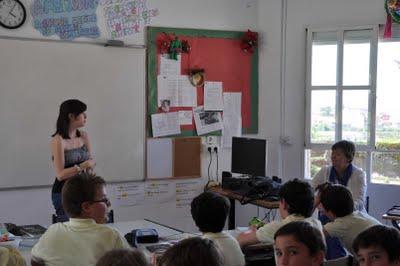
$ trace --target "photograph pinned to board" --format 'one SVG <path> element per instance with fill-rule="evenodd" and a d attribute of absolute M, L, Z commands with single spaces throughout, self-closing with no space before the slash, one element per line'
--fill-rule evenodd
<path fill-rule="evenodd" d="M 223 89 L 222 82 L 206 81 L 204 84 L 204 110 L 207 111 L 222 111 L 223 109 Z"/>
<path fill-rule="evenodd" d="M 153 136 L 154 137 L 158 137 L 174 135 L 180 134 L 181 132 L 179 121 L 179 116 L 178 112 L 171 112 L 169 113 L 160 113 L 151 115 L 152 130 Z"/>
<path fill-rule="evenodd" d="M 157 79 L 158 90 L 157 93 L 158 107 L 161 107 L 162 101 L 165 100 L 170 100 L 170 107 L 193 107 L 197 106 L 197 89 L 190 82 L 187 75 L 163 76 L 159 75 Z"/>
<path fill-rule="evenodd" d="M 193 112 L 194 117 L 197 133 L 199 135 L 203 135 L 212 132 L 220 130 L 222 130 L 223 124 L 222 119 L 221 112 L 213 111 L 205 111 L 203 106 L 199 106 L 195 108 L 194 107 Z"/>

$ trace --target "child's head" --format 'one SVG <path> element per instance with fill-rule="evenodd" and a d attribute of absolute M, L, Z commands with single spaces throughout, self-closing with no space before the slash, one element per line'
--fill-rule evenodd
<path fill-rule="evenodd" d="M 312 213 L 313 209 L 314 201 L 314 196 L 313 191 L 311 187 L 308 183 L 295 178 L 295 179 L 289 181 L 283 184 L 279 192 L 279 196 L 282 202 L 286 203 L 288 214 L 297 214 L 301 215 L 305 217 L 310 217 Z"/>
<path fill-rule="evenodd" d="M 145 257 L 142 252 L 136 249 L 115 249 L 110 251 L 103 255 L 97 263 L 96 266 L 145 266 L 149 265 L 145 258 Z"/>
<path fill-rule="evenodd" d="M 354 204 L 351 192 L 344 186 L 337 184 L 333 185 L 327 184 L 319 189 L 320 196 L 320 200 L 321 204 L 324 209 L 326 214 L 330 219 L 334 219 L 336 217 L 343 217 L 350 214 L 354 212 Z"/>
<path fill-rule="evenodd" d="M 293 222 L 285 225 L 276 232 L 274 237 L 275 243 L 275 256 L 277 265 L 287 265 L 318 266 L 322 265 L 324 259 L 325 245 L 321 232 L 306 222 Z"/>
<path fill-rule="evenodd" d="M 191 212 L 193 219 L 201 232 L 212 232 L 216 233 L 222 231 L 224 227 L 227 215 L 228 215 L 230 205 L 228 200 L 222 196 L 215 193 L 209 192 L 204 192 L 193 199 L 191 203 Z"/>
<path fill-rule="evenodd" d="M 65 211 L 70 218 L 92 218 L 98 223 L 105 223 L 107 219 L 108 208 L 111 204 L 106 195 L 104 178 L 86 173 L 81 173 L 69 179 L 68 180 L 63 187 L 62 192 L 62 204 Z"/>
<path fill-rule="evenodd" d="M 400 265 L 400 232 L 393 228 L 388 227 L 383 225 L 376 225 L 364 231 L 357 236 L 353 242 L 353 249 L 361 266 L 368 265 L 378 266 L 389 265 Z"/>
<path fill-rule="evenodd" d="M 177 244 L 170 248 L 163 254 L 158 263 L 158 266 L 205 266 L 203 265 L 212 266 L 223 266 L 223 256 L 220 250 L 212 240 L 197 237 L 193 237 L 181 241 Z"/>

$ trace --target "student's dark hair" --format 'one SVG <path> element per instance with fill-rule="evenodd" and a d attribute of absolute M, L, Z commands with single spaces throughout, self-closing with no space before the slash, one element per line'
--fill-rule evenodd
<path fill-rule="evenodd" d="M 352 195 L 348 188 L 342 185 L 338 184 L 324 184 L 324 186 L 320 187 L 319 192 L 320 190 L 320 201 L 323 207 L 326 211 L 330 211 L 338 217 L 343 217 L 350 214 L 354 211 L 354 203 Z"/>
<path fill-rule="evenodd" d="M 147 266 L 149 265 L 143 253 L 140 251 L 136 249 L 116 249 L 109 251 L 103 255 L 97 263 L 96 266 Z"/>
<path fill-rule="evenodd" d="M 354 158 L 355 154 L 355 145 L 353 142 L 345 140 L 341 140 L 332 145 L 331 150 L 341 150 L 349 161 L 352 162 Z"/>
<path fill-rule="evenodd" d="M 64 209 L 68 216 L 73 218 L 81 216 L 82 209 L 81 205 L 85 202 L 89 202 L 95 200 L 95 196 L 98 186 L 104 186 L 105 182 L 103 178 L 95 175 L 86 173 L 84 172 L 72 177 L 67 180 L 62 189 L 62 205 Z"/>
<path fill-rule="evenodd" d="M 70 121 L 69 114 L 71 114 L 75 117 L 84 112 L 88 109 L 87 108 L 86 104 L 76 99 L 70 99 L 65 101 L 60 105 L 59 114 L 56 124 L 56 130 L 54 134 L 51 136 L 55 136 L 57 134 L 62 135 L 60 136 L 64 139 L 69 139 L 69 131 Z M 81 135 L 79 130 L 77 130 L 76 135 L 78 138 Z"/>
<path fill-rule="evenodd" d="M 229 213 L 230 204 L 228 200 L 224 197 L 212 192 L 204 192 L 193 199 L 191 203 L 191 212 L 193 219 L 195 223 L 198 227 L 201 232 L 210 232 L 217 233 L 222 231 L 224 227 L 228 213 Z"/>
<path fill-rule="evenodd" d="M 379 247 L 383 249 L 387 252 L 390 263 L 400 259 L 400 232 L 394 228 L 389 227 L 382 225 L 376 225 L 369 228 L 362 232 L 354 239 L 352 247 L 356 254 L 360 250 L 358 249 L 373 247 Z"/>
<path fill-rule="evenodd" d="M 305 217 L 309 217 L 312 215 L 314 202 L 314 195 L 312 187 L 308 183 L 295 178 L 295 179 L 288 181 L 282 185 L 279 191 L 279 196 L 282 201 L 283 198 L 288 205 L 288 210 L 289 214 L 297 214 L 301 215 Z"/>
<path fill-rule="evenodd" d="M 275 242 L 279 236 L 293 236 L 295 240 L 299 242 L 304 244 L 308 248 L 310 255 L 314 255 L 321 251 L 325 252 L 326 248 L 324 240 L 320 231 L 306 222 L 302 221 L 297 221 L 293 222 L 287 224 L 283 226 L 275 233 L 274 238 Z"/>
<path fill-rule="evenodd" d="M 221 252 L 217 246 L 212 240 L 198 237 L 193 237 L 181 241 L 177 244 L 167 250 L 161 257 L 157 265 L 162 266 L 222 266 L 224 262 L 223 256 Z"/>

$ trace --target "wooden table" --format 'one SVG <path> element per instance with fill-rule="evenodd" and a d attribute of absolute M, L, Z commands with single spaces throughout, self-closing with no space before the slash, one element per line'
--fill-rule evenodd
<path fill-rule="evenodd" d="M 235 229 L 235 200 L 239 201 L 243 199 L 243 196 L 234 192 L 234 191 L 228 189 L 224 189 L 219 186 L 215 187 L 211 187 L 207 189 L 207 191 L 211 191 L 221 195 L 227 197 L 230 201 L 231 206 L 228 219 L 228 229 L 231 230 Z M 248 203 L 265 208 L 270 209 L 278 209 L 279 207 L 279 201 L 257 200 L 255 200 Z M 244 197 L 244 201 L 248 200 L 248 198 Z"/>
<path fill-rule="evenodd" d="M 386 214 L 383 214 L 382 216 L 382 220 L 383 219 L 391 221 L 392 225 L 399 230 L 400 230 L 400 224 L 399 226 L 400 220 L 400 216 L 394 216 Z"/>

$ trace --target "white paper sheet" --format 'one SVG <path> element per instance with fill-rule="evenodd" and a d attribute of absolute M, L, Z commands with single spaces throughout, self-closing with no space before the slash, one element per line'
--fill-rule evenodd
<path fill-rule="evenodd" d="M 178 111 L 179 115 L 180 126 L 181 125 L 192 125 L 193 117 L 193 112 L 191 111 Z"/>
<path fill-rule="evenodd" d="M 162 54 L 160 57 L 160 75 L 164 76 L 179 75 L 181 74 L 181 56 L 179 53 L 178 58 L 178 60 L 170 59 L 168 58 L 168 54 Z"/>
<path fill-rule="evenodd" d="M 223 98 L 224 106 L 223 110 L 224 114 L 239 115 L 241 116 L 241 104 L 242 94 L 239 92 L 234 92 L 236 93 L 230 92 L 226 92 L 228 93 L 223 93 Z"/>
<path fill-rule="evenodd" d="M 220 112 L 210 111 L 204 111 L 204 107 L 203 106 L 199 106 L 195 108 L 194 107 L 193 112 L 197 134 L 199 135 L 203 135 L 207 133 L 219 130 L 221 130 L 223 126 L 222 121 L 222 117 Z"/>
<path fill-rule="evenodd" d="M 174 200 L 176 195 L 176 191 L 174 183 L 170 181 L 146 181 L 144 191 L 145 189 L 145 199 L 146 203 L 161 203 L 170 202 Z"/>
<path fill-rule="evenodd" d="M 124 185 L 119 185 L 115 187 L 115 204 L 118 206 L 133 206 L 142 205 L 144 201 L 144 183 L 142 182 L 140 183 L 135 183 Z"/>
<path fill-rule="evenodd" d="M 242 132 L 242 121 L 241 116 L 235 115 L 225 114 L 224 112 L 223 121 L 222 141 L 222 145 L 224 148 L 228 148 L 232 147 L 232 138 L 233 136 L 238 137 L 240 137 Z"/>
<path fill-rule="evenodd" d="M 157 137 L 164 136 L 180 134 L 181 133 L 179 121 L 179 116 L 178 112 L 172 112 L 168 113 L 160 113 L 151 115 L 152 125 L 153 137 Z"/>
<path fill-rule="evenodd" d="M 152 139 L 151 138 L 147 140 L 147 178 L 152 179 L 169 178 L 173 176 L 172 165 L 173 160 L 172 157 L 173 152 L 172 149 L 172 138 Z"/>
<path fill-rule="evenodd" d="M 200 179 L 188 179 L 180 181 L 180 180 L 176 181 L 176 208 L 181 210 L 181 216 L 186 217 L 190 217 L 190 205 L 193 198 L 200 194 L 202 191 L 204 186 L 204 182 L 203 180 L 199 178 Z"/>
<path fill-rule="evenodd" d="M 232 147 L 232 136 L 241 136 L 242 130 L 241 106 L 241 93 L 223 93 L 224 102 L 223 123 L 222 139 L 222 143 L 223 147 L 228 147 L 226 148 Z"/>
<path fill-rule="evenodd" d="M 158 86 L 158 95 L 157 93 L 158 101 L 158 106 L 160 107 L 163 100 L 170 100 L 170 107 L 192 107 L 197 106 L 197 88 L 193 86 L 190 82 L 189 78 L 185 75 L 169 76 L 163 76 L 159 75 L 157 78 Z"/>
<path fill-rule="evenodd" d="M 211 82 L 209 81 L 204 83 L 204 110 L 207 111 L 222 111 L 223 109 L 223 105 L 222 82 Z"/>

